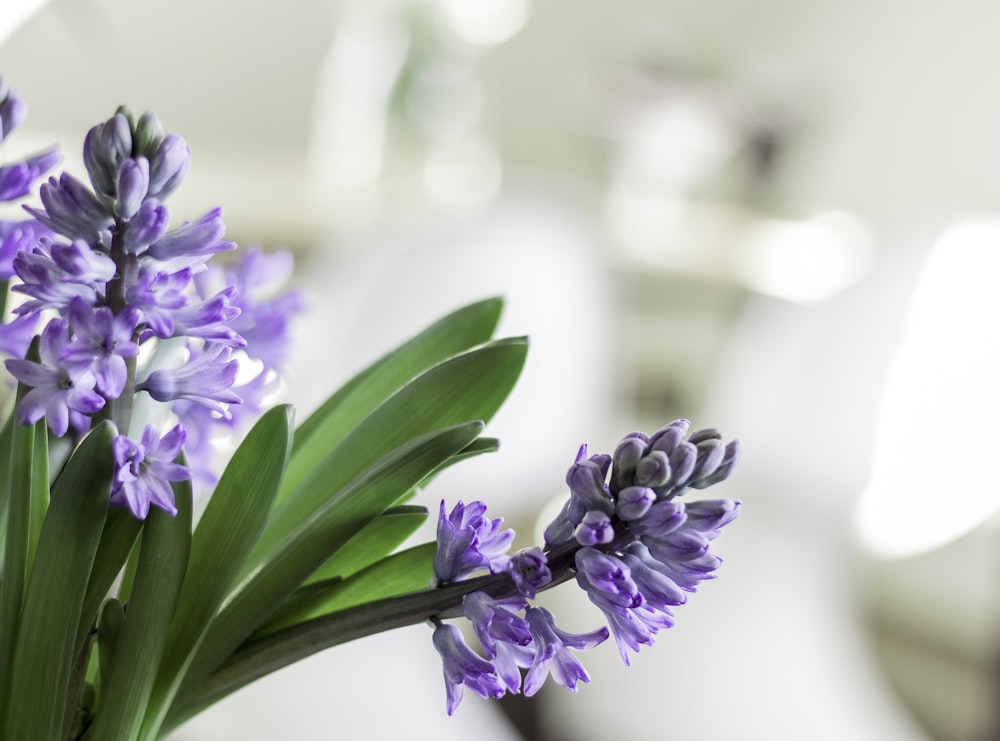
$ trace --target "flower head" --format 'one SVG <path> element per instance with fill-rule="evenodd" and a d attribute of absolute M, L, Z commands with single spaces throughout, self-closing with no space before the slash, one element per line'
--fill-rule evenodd
<path fill-rule="evenodd" d="M 466 643 L 459 629 L 450 623 L 441 623 L 434 629 L 433 644 L 442 658 L 447 697 L 447 712 L 451 716 L 460 704 L 463 694 L 463 686 L 468 687 L 474 692 L 484 698 L 503 696 L 506 692 L 506 686 L 497 674 L 493 663 L 476 654 Z"/>
<path fill-rule="evenodd" d="M 151 505 L 155 505 L 173 515 L 177 512 L 170 483 L 189 479 L 191 474 L 184 466 L 174 462 L 181 451 L 185 438 L 183 427 L 177 425 L 161 438 L 154 426 L 147 424 L 138 443 L 125 436 L 118 436 L 113 444 L 116 467 L 111 495 L 112 504 L 127 506 L 138 519 L 146 519 Z"/>
<path fill-rule="evenodd" d="M 444 501 L 441 501 L 437 531 L 437 549 L 434 560 L 434 570 L 437 580 L 441 583 L 455 581 L 483 568 L 489 569 L 493 574 L 505 570 L 509 559 L 507 553 L 514 536 L 513 529 L 501 530 L 502 518 L 492 519 L 485 517 L 486 505 L 478 500 L 466 505 L 459 501 L 449 514 Z"/>

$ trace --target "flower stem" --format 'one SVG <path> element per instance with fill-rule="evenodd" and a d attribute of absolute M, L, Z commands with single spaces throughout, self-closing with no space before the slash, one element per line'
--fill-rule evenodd
<path fill-rule="evenodd" d="M 105 300 L 115 316 L 120 315 L 127 307 L 126 289 L 137 281 L 138 263 L 137 257 L 126 252 L 124 240 L 124 224 L 119 218 L 113 228 L 110 255 L 116 266 L 115 278 L 108 282 Z M 114 423 L 121 434 L 127 434 L 130 423 L 136 380 L 136 357 L 125 357 L 126 369 L 126 383 L 120 395 L 116 398 L 109 399 L 107 405 L 95 418 L 95 422 L 108 418 Z"/>
<path fill-rule="evenodd" d="M 165 722 L 163 731 L 167 732 L 222 698 L 257 679 L 327 648 L 375 634 L 429 620 L 456 617 L 462 614 L 462 602 L 466 594 L 482 590 L 494 598 L 516 596 L 518 592 L 512 578 L 506 572 L 469 579 L 351 607 L 298 624 L 243 645 L 213 674 L 193 692 L 183 692 Z M 573 577 L 573 557 L 578 546 L 574 543 L 556 549 L 548 556 L 554 579 L 543 588 L 549 589 Z"/>

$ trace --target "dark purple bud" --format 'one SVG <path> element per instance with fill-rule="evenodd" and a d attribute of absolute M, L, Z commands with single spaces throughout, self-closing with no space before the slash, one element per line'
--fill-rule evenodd
<path fill-rule="evenodd" d="M 685 507 L 683 503 L 673 500 L 668 500 L 653 504 L 644 516 L 630 524 L 630 531 L 640 535 L 649 535 L 655 537 L 665 536 L 683 525 L 686 519 Z"/>
<path fill-rule="evenodd" d="M 709 551 L 710 543 L 703 533 L 683 526 L 663 537 L 645 536 L 641 540 L 648 548 L 653 557 L 662 562 L 682 562 L 694 560 L 702 557 Z"/>
<path fill-rule="evenodd" d="M 649 487 L 659 487 L 664 485 L 669 479 L 671 475 L 671 469 L 667 453 L 660 450 L 652 450 L 637 463 L 634 475 L 634 480 L 636 484 Z"/>
<path fill-rule="evenodd" d="M 164 200 L 181 184 L 190 164 L 190 150 L 183 138 L 175 134 L 167 134 L 162 140 L 150 160 L 150 172 L 149 195 Z"/>
<path fill-rule="evenodd" d="M 646 514 L 656 501 L 656 493 L 650 488 L 643 486 L 630 486 L 621 490 L 617 497 L 616 512 L 619 518 L 625 521 L 638 520 Z"/>
<path fill-rule="evenodd" d="M 83 150 L 84 163 L 95 190 L 109 197 L 115 197 L 119 167 L 122 161 L 132 155 L 132 134 L 128 120 L 122 113 L 116 113 L 112 118 L 91 128 L 85 138 Z"/>
<path fill-rule="evenodd" d="M 612 478 L 611 487 L 613 492 L 617 493 L 621 489 L 634 483 L 633 479 L 636 466 L 645 453 L 648 445 L 644 439 L 633 434 L 622 439 L 618 445 L 613 455 Z"/>
<path fill-rule="evenodd" d="M 136 159 L 126 158 L 120 165 L 117 184 L 117 197 L 114 208 L 118 217 L 128 220 L 137 214 L 147 194 L 149 183 L 149 164 L 145 157 L 140 157 Z"/>
<path fill-rule="evenodd" d="M 669 461 L 671 468 L 671 475 L 665 485 L 672 488 L 685 486 L 695 467 L 698 455 L 698 450 L 695 445 L 687 442 L 678 445 L 669 455 Z"/>
<path fill-rule="evenodd" d="M 611 518 L 604 511 L 591 511 L 586 513 L 579 524 L 575 529 L 574 536 L 578 543 L 585 546 L 591 546 L 610 543 L 614 540 L 615 534 Z"/>
<path fill-rule="evenodd" d="M 613 505 L 604 485 L 604 476 L 599 466 L 588 460 L 573 464 L 568 473 L 566 480 L 571 492 L 570 506 L 567 513 L 570 522 L 575 526 L 579 524 L 588 511 L 602 511 L 610 515 L 613 510 Z"/>
<path fill-rule="evenodd" d="M 725 455 L 725 447 L 720 439 L 714 438 L 702 439 L 696 445 L 698 453 L 695 466 L 689 477 L 689 482 L 694 482 L 711 475 L 721 464 Z"/>
<path fill-rule="evenodd" d="M 716 428 L 703 428 L 691 433 L 688 439 L 689 442 L 696 445 L 704 441 L 711 440 L 721 440 L 722 434 Z"/>
<path fill-rule="evenodd" d="M 508 570 L 520 594 L 529 599 L 533 599 L 538 591 L 550 583 L 552 579 L 552 574 L 545 554 L 539 547 L 532 547 L 519 551 L 513 555 L 508 566 Z"/>
<path fill-rule="evenodd" d="M 674 421 L 667 425 L 657 432 L 650 438 L 649 445 L 651 449 L 663 451 L 669 455 L 673 450 L 683 439 L 690 425 L 690 421 L 682 418 Z"/>
<path fill-rule="evenodd" d="M 735 519 L 739 513 L 741 504 L 738 500 L 728 499 L 717 499 L 715 500 L 700 500 L 687 503 L 685 509 L 687 516 L 686 526 L 703 533 L 710 539 L 714 538 L 723 527 Z"/>
<path fill-rule="evenodd" d="M 724 455 L 722 461 L 714 472 L 691 483 L 691 487 L 697 489 L 703 489 L 727 479 L 735 468 L 741 458 L 742 452 L 742 444 L 739 439 L 735 439 L 726 445 Z"/>

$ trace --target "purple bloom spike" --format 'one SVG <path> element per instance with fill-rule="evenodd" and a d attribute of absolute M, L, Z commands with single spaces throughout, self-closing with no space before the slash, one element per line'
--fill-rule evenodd
<path fill-rule="evenodd" d="M 107 239 L 104 236 L 114 223 L 114 217 L 81 182 L 67 173 L 62 173 L 58 179 L 52 177 L 40 187 L 39 193 L 44 209 L 24 208 L 41 222 L 53 230 L 72 239 L 81 239 L 89 243 L 98 244 Z"/>
<path fill-rule="evenodd" d="M 147 517 L 151 505 L 156 505 L 173 516 L 177 511 L 170 482 L 189 480 L 191 474 L 185 467 L 174 462 L 181 451 L 185 438 L 185 432 L 181 426 L 177 425 L 161 438 L 154 426 L 148 424 L 144 429 L 139 444 L 124 436 L 117 436 L 113 444 L 116 467 L 110 502 L 115 505 L 128 507 L 137 519 L 143 520 Z"/>

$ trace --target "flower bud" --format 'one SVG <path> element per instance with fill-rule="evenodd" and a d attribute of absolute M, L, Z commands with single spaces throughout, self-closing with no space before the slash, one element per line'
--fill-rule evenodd
<path fill-rule="evenodd" d="M 150 160 L 150 172 L 149 195 L 163 200 L 173 192 L 182 182 L 190 163 L 190 150 L 183 138 L 175 134 L 167 134 L 162 140 Z"/>
<path fill-rule="evenodd" d="M 668 455 L 661 450 L 652 450 L 637 463 L 634 476 L 635 483 L 642 486 L 653 487 L 663 486 L 670 479 L 671 471 Z"/>
<path fill-rule="evenodd" d="M 129 158 L 122 161 L 119 170 L 117 184 L 117 197 L 114 207 L 115 215 L 127 221 L 137 214 L 147 193 L 149 182 L 149 164 L 145 157 L 139 157 L 135 159 Z"/>

